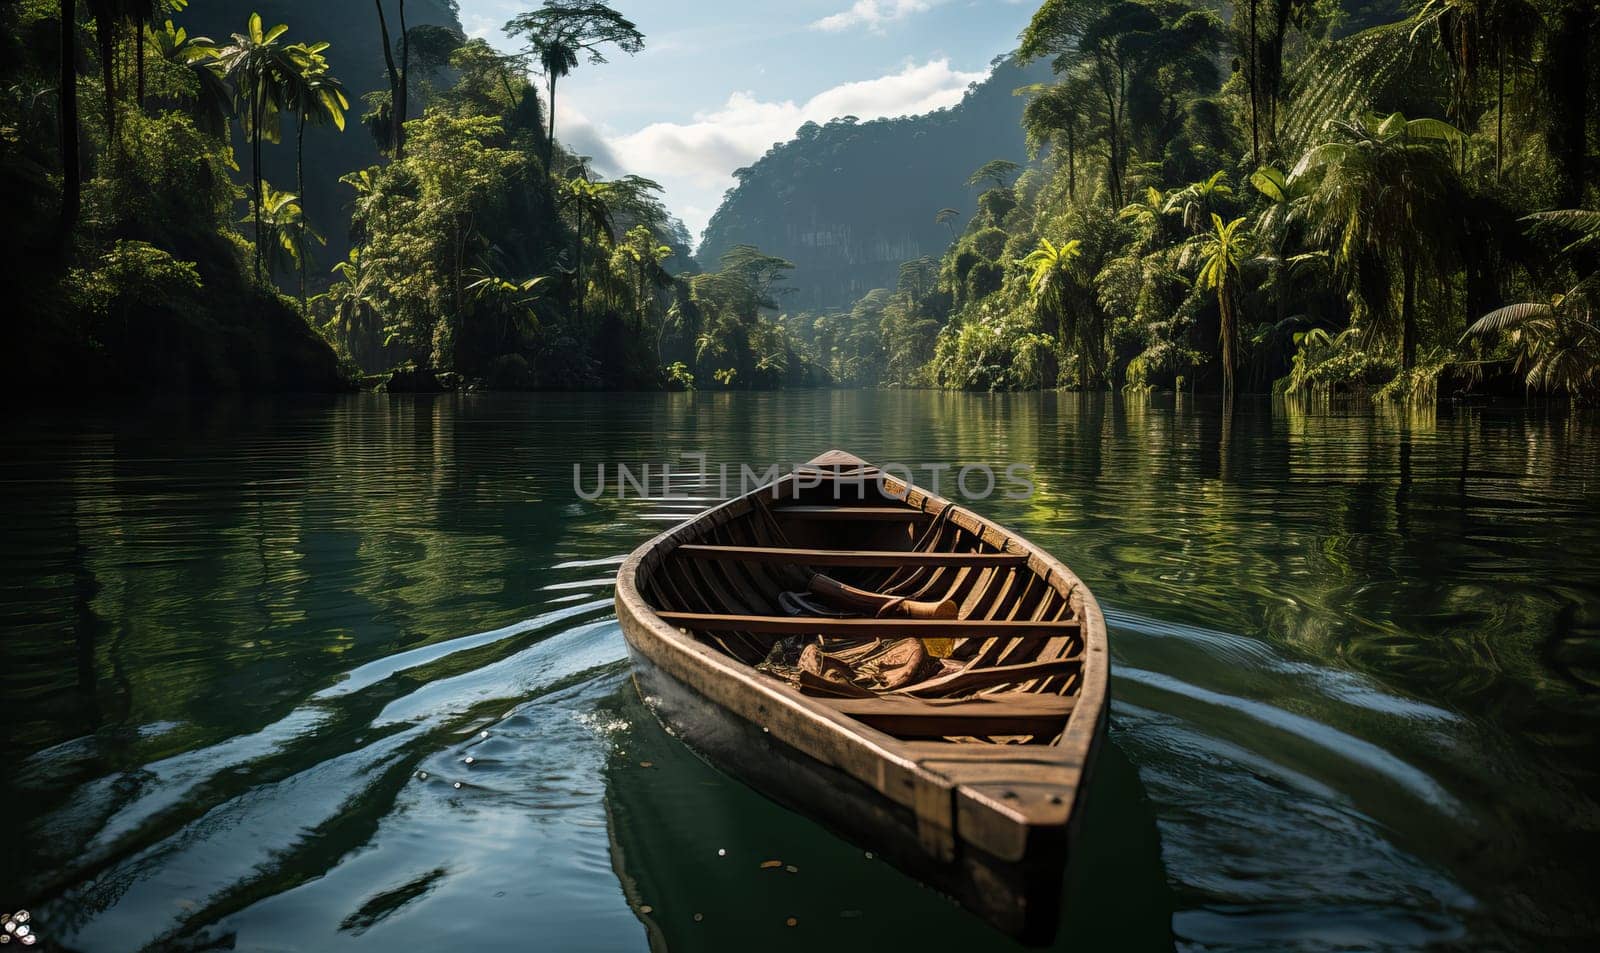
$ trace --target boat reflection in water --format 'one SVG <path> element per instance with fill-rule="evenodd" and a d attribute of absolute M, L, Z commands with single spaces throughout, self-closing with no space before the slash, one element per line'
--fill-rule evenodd
<path fill-rule="evenodd" d="M 990 950 L 1012 948 L 1012 942 L 946 898 L 708 765 L 661 726 L 630 684 L 607 701 L 623 730 L 603 768 L 612 863 L 630 904 L 645 927 L 652 950 L 827 949 L 832 953 L 906 948 L 920 950 Z M 1065 914 L 1053 946 L 1063 950 L 1170 951 L 1172 900 L 1163 875 L 1154 818 L 1133 767 L 1112 742 L 1102 746 L 1063 903 Z"/>

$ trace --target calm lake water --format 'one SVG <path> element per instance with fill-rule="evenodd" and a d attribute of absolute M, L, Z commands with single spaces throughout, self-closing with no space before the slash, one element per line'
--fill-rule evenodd
<path fill-rule="evenodd" d="M 1242 403 L 1226 421 L 1217 404 L 1174 399 L 821 392 L 785 394 L 378 397 L 11 414 L 0 464 L 0 799 L 0 909 L 29 904 L 43 940 L 72 950 L 250 950 L 1007 949 L 1009 944 L 948 901 L 708 767 L 661 729 L 634 696 L 610 597 L 616 565 L 640 542 L 714 500 L 717 487 L 685 479 L 686 500 L 578 500 L 572 463 L 668 461 L 701 449 L 715 461 L 796 461 L 837 445 L 878 461 L 1035 464 L 1035 497 L 970 504 L 1064 557 L 1106 606 L 1114 658 L 1111 746 L 1091 792 L 1087 873 L 1073 884 L 1062 949 L 1594 949 L 1600 875 L 1600 419 L 1519 409 L 1449 407 L 1417 417 Z"/>

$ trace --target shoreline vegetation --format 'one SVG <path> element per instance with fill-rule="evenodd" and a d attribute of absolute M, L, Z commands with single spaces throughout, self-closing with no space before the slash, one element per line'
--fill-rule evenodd
<path fill-rule="evenodd" d="M 654 181 L 630 174 L 607 180 L 563 147 L 551 107 L 568 75 L 644 49 L 645 35 L 617 8 L 584 0 L 551 0 L 505 24 L 519 52 L 506 54 L 449 26 L 409 23 L 404 0 L 374 0 L 368 41 L 384 53 L 381 87 L 359 97 L 308 3 L 285 25 L 242 11 L 234 34 L 207 38 L 186 30 L 187 0 L 21 0 L 0 8 L 0 181 L 8 197 L 0 242 L 7 259 L 22 386 L 95 392 L 335 391 L 377 385 L 393 390 L 730 390 L 817 386 L 1266 394 L 1424 404 L 1462 393 L 1600 401 L 1600 10 L 1589 0 L 1044 0 L 1020 38 L 1017 63 L 1049 63 L 1052 78 L 1019 90 L 1031 160 L 986 162 L 964 184 L 981 191 L 971 217 L 928 195 L 928 216 L 949 230 L 946 250 L 903 263 L 896 282 L 829 314 L 786 310 L 787 293 L 803 278 L 789 261 L 743 243 L 701 263 Z M 325 174 L 307 127 L 373 138 L 380 161 L 340 176 L 347 208 L 307 210 L 307 177 Z M 777 147 L 740 176 L 740 190 L 768 187 L 786 165 L 872 126 L 846 116 Z M 293 155 L 294 180 L 267 181 L 265 154 Z"/>

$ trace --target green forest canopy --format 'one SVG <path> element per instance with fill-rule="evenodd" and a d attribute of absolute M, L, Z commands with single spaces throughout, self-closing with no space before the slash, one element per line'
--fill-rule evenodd
<path fill-rule="evenodd" d="M 623 12 L 604 4 L 553 0 L 508 22 L 515 54 L 463 37 L 449 2 L 265 3 L 233 24 L 178 0 L 143 3 L 22 0 L 0 9 L 0 175 L 8 189 L 6 247 L 23 301 L 17 329 L 33 375 L 114 389 L 328 388 L 375 373 L 398 389 L 470 382 L 496 388 L 922 386 L 972 389 L 1171 388 L 1428 399 L 1439 389 L 1511 377 L 1542 393 L 1600 397 L 1600 338 L 1594 315 L 1599 265 L 1600 13 L 1588 0 L 1427 0 L 1412 7 L 1319 0 L 1046 0 L 1019 39 L 1018 54 L 956 109 L 924 118 L 807 127 L 746 171 L 713 222 L 696 262 L 656 183 L 633 175 L 607 180 L 562 148 L 547 105 L 561 75 L 649 44 Z M 895 235 L 857 236 L 848 217 L 815 211 L 937 149 L 940 132 L 1004 113 L 1025 154 L 970 154 L 939 183 L 916 179 L 887 199 L 916 209 Z M 834 267 L 807 257 L 825 233 L 872 267 Z"/>

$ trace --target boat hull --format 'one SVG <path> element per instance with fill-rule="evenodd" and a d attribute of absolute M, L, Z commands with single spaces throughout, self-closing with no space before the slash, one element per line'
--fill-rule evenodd
<path fill-rule="evenodd" d="M 1049 944 L 1057 932 L 1075 825 L 1038 829 L 1031 835 L 1023 862 L 1007 862 L 967 844 L 954 861 L 944 862 L 929 855 L 919 840 L 916 813 L 853 777 L 775 738 L 769 731 L 716 704 L 654 662 L 638 645 L 624 624 L 638 692 L 663 725 L 713 765 L 771 799 L 819 823 L 850 842 L 878 856 L 911 877 L 950 896 L 997 929 L 1028 945 Z M 1103 718 L 1096 734 L 1104 734 Z"/>

